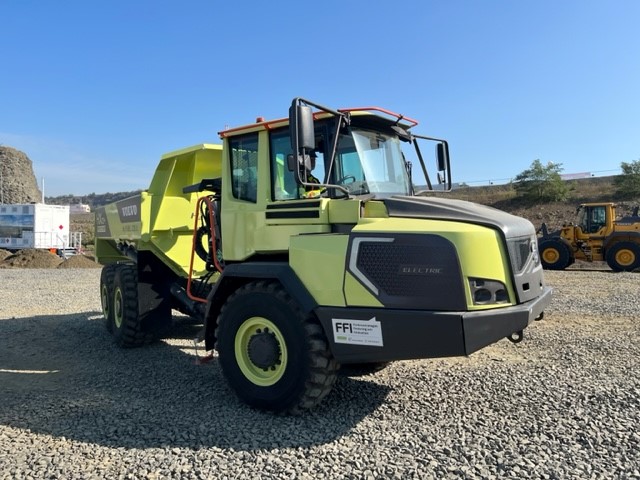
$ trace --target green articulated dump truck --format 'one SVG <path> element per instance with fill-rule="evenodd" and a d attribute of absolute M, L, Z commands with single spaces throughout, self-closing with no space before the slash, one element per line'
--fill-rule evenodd
<path fill-rule="evenodd" d="M 269 121 L 259 118 L 255 123 L 219 132 L 222 144 L 202 144 L 163 155 L 148 189 L 130 198 L 96 209 L 96 257 L 103 266 L 100 289 L 106 326 L 120 347 L 140 346 L 165 335 L 172 322 L 174 308 L 203 324 L 199 339 L 207 351 L 214 351 L 225 378 L 242 401 L 256 408 L 295 414 L 318 404 L 330 391 L 341 368 L 347 372 L 373 372 L 396 360 L 469 355 L 504 338 L 519 342 L 526 327 L 542 315 L 552 296 L 544 281 L 534 226 L 527 220 L 478 204 L 443 198 L 443 194 L 428 193 L 452 188 L 448 142 L 412 133 L 417 121 L 378 107 L 336 110 L 296 97 L 286 118 Z"/>

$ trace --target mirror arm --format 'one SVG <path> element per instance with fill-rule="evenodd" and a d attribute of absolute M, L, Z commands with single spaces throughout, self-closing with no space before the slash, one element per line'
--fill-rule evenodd
<path fill-rule="evenodd" d="M 443 139 L 432 137 L 428 137 L 426 136 L 413 134 L 413 137 L 422 139 L 426 140 L 439 142 L 443 144 L 445 151 L 447 160 L 446 178 L 446 182 L 444 186 L 447 191 L 451 190 L 452 184 L 451 174 L 449 162 L 449 155 L 448 142 Z M 424 163 L 421 156 L 420 157 L 421 162 L 423 165 L 424 170 Z M 416 141 L 416 150 L 418 150 L 417 143 Z"/>
<path fill-rule="evenodd" d="M 326 182 L 330 179 L 331 172 L 334 164 L 336 155 L 340 129 L 342 128 L 343 124 L 348 125 L 350 122 L 350 116 L 348 112 L 340 112 L 300 97 L 293 98 L 291 109 L 294 111 L 293 122 L 296 128 L 292 128 L 290 120 L 290 131 L 292 134 L 292 147 L 296 159 L 299 154 L 298 121 L 298 112 L 297 107 L 303 104 L 331 114 L 337 117 L 336 130 L 335 129 L 334 139 L 330 155 L 329 169 L 325 177 Z M 321 186 L 338 190 L 346 194 L 346 198 L 350 198 L 350 191 L 343 186 L 330 184 L 311 184 L 302 180 L 299 167 L 297 166 L 295 175 L 300 185 L 307 187 Z"/>
<path fill-rule="evenodd" d="M 339 139 L 339 135 L 343 124 L 347 125 L 350 123 L 348 114 L 341 114 L 336 123 L 336 128 L 333 137 L 333 142 L 330 153 L 329 165 L 325 180 L 326 181 L 330 180 L 336 157 Z M 347 198 L 350 198 L 350 192 L 345 188 L 341 186 L 337 185 L 331 188 L 335 188 L 346 194 Z"/>
<path fill-rule="evenodd" d="M 427 183 L 428 190 L 430 191 L 434 190 L 428 173 L 417 141 L 414 138 L 414 146 L 425 178 Z M 414 135 L 414 137 L 418 137 L 416 136 Z M 423 137 L 419 137 L 417 138 L 421 138 Z"/>

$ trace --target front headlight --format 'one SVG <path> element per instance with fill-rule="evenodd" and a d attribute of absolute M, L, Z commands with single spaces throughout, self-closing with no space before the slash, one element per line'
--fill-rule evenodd
<path fill-rule="evenodd" d="M 510 303 L 508 293 L 505 285 L 501 282 L 493 280 L 474 278 L 469 278 L 469 285 L 472 299 L 474 305 L 482 305 L 505 304 Z"/>

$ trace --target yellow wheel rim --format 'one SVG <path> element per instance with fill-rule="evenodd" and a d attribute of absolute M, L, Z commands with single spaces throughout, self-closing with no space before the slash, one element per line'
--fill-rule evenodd
<path fill-rule="evenodd" d="M 558 250 L 554 248 L 550 247 L 551 248 L 546 248 L 542 253 L 542 257 L 546 263 L 552 264 L 558 261 L 560 257 L 560 254 Z"/>
<path fill-rule="evenodd" d="M 623 248 L 616 252 L 615 257 L 616 262 L 620 265 L 626 267 L 631 266 L 635 262 L 636 258 L 634 252 L 628 249 Z"/>
<path fill-rule="evenodd" d="M 250 381 L 256 385 L 265 387 L 274 385 L 283 377 L 286 368 L 288 355 L 285 341 L 283 335 L 273 322 L 261 317 L 251 317 L 244 322 L 237 331 L 234 344 L 235 356 L 238 365 L 244 376 Z M 250 355 L 250 348 L 253 342 L 258 341 L 258 335 L 265 339 L 273 346 L 274 360 L 268 366 L 255 364 Z"/>

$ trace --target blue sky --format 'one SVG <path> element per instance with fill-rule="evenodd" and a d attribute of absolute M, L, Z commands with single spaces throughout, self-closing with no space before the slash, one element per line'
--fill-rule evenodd
<path fill-rule="evenodd" d="M 640 159 L 640 1 L 515 1 L 407 0 L 403 2 L 353 0 L 245 2 L 185 1 L 86 1 L 0 0 L 0 62 L 0 144 L 21 149 L 31 158 L 39 183 L 44 177 L 46 195 L 102 193 L 146 188 L 162 153 L 199 143 L 218 143 L 218 130 L 253 122 L 257 116 L 283 118 L 293 97 L 301 96 L 333 108 L 379 105 L 421 121 L 415 132 L 450 140 L 454 181 L 476 184 L 506 181 L 530 166 L 534 159 L 562 163 L 565 173 L 592 172 L 602 176 L 618 173 L 621 162 Z"/>

